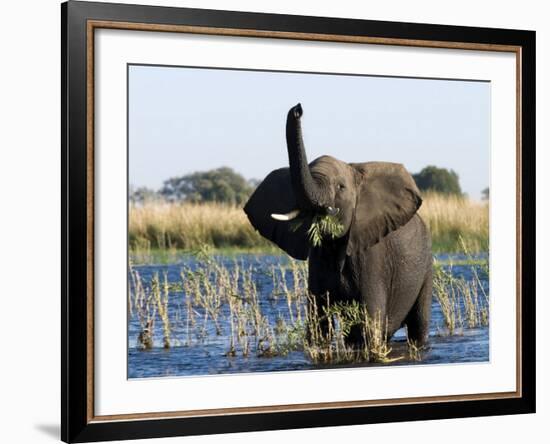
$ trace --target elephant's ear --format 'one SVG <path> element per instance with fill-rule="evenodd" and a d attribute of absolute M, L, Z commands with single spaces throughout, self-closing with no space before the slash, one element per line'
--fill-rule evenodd
<path fill-rule="evenodd" d="M 355 248 L 368 248 L 377 243 L 388 234 L 406 224 L 416 213 L 422 202 L 419 191 L 412 177 L 402 164 L 382 162 L 370 162 L 359 164 L 350 164 L 357 171 L 358 188 L 357 203 L 347 248 L 348 254 Z"/>
<path fill-rule="evenodd" d="M 311 218 L 302 221 L 301 225 L 297 225 L 298 219 L 287 221 L 276 220 L 270 215 L 275 214 L 286 214 L 298 208 L 291 186 L 289 168 L 281 168 L 270 173 L 256 189 L 246 204 L 244 210 L 253 226 L 258 230 L 260 234 L 274 243 L 295 259 L 306 260 L 309 254 L 309 245 L 307 239 L 307 230 L 311 224 Z"/>

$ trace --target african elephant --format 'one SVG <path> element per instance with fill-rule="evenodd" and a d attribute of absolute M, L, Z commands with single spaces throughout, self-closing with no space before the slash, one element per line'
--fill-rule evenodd
<path fill-rule="evenodd" d="M 301 129 L 302 107 L 298 104 L 289 110 L 286 123 L 286 133 L 289 167 L 272 171 L 260 184 L 245 205 L 244 210 L 253 226 L 264 236 L 294 258 L 302 260 L 309 259 L 309 292 L 314 297 L 318 307 L 322 307 L 329 294 L 330 302 L 358 301 L 372 315 L 376 313 L 383 320 L 388 339 L 401 327 L 406 325 L 409 339 L 423 345 L 427 341 L 431 314 L 432 278 L 431 238 L 428 229 L 417 212 L 422 202 L 419 191 L 412 177 L 401 164 L 382 162 L 346 163 L 330 156 L 321 156 L 308 165 Z M 342 228 L 337 236 L 324 238 L 320 245 L 312 246 L 307 232 L 315 216 L 328 214 L 336 218 Z M 347 339 L 351 344 L 360 340 L 358 330 L 351 331 Z M 295 218 L 302 220 L 301 225 L 292 225 Z"/>

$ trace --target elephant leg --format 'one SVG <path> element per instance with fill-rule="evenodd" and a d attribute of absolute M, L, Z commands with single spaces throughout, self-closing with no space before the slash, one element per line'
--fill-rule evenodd
<path fill-rule="evenodd" d="M 432 274 L 430 270 L 427 274 L 417 299 L 411 310 L 407 316 L 404 323 L 406 323 L 409 341 L 413 342 L 418 346 L 424 345 L 428 340 L 431 314 L 432 294 Z"/>
<path fill-rule="evenodd" d="M 364 329 L 363 325 L 355 325 L 351 327 L 349 332 L 345 339 L 347 345 L 359 350 L 363 349 L 366 343 L 366 339 L 364 333 Z"/>
<path fill-rule="evenodd" d="M 328 304 L 328 292 L 320 295 L 310 294 L 308 306 L 308 324 L 306 334 L 307 341 L 311 344 L 322 342 L 328 337 L 328 320 L 326 316 L 326 311 Z"/>
<path fill-rule="evenodd" d="M 361 317 L 366 316 L 362 323 L 352 326 L 346 338 L 346 343 L 351 346 L 357 349 L 362 349 L 373 339 L 371 335 L 377 335 L 376 331 L 380 332 L 382 335 L 387 332 L 388 327 L 387 322 L 387 304 L 388 296 L 386 287 L 382 279 L 377 282 L 371 282 L 369 286 L 364 292 L 364 296 L 362 297 L 361 306 L 365 311 L 361 313 Z"/>
<path fill-rule="evenodd" d="M 322 252 L 318 249 L 316 249 L 310 253 L 309 265 L 309 271 L 308 288 L 309 292 L 308 309 L 308 322 L 306 334 L 306 338 L 309 344 L 318 344 L 323 342 L 328 338 L 329 323 L 326 314 L 328 304 L 334 302 L 330 294 L 330 289 L 329 272 L 322 256 Z"/>

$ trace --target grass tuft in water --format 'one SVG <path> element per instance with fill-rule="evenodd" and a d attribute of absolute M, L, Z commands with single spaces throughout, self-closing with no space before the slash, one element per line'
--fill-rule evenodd
<path fill-rule="evenodd" d="M 485 273 L 488 277 L 488 260 L 481 264 L 473 258 L 462 241 L 463 252 L 471 262 L 470 269 L 472 278 L 457 277 L 453 271 L 454 265 L 451 261 L 443 264 L 434 259 L 433 272 L 433 287 L 434 295 L 441 308 L 445 324 L 445 329 L 440 330 L 440 334 L 462 334 L 464 328 L 473 328 L 489 326 L 489 298 L 480 277 L 480 273 Z"/>
<path fill-rule="evenodd" d="M 154 331 L 157 307 L 154 298 L 153 292 L 145 286 L 138 272 L 130 268 L 131 286 L 133 290 L 128 293 L 128 305 L 131 316 L 137 316 L 138 318 L 140 327 L 137 339 L 138 348 L 145 350 L 151 349 L 154 345 L 153 336 Z"/>

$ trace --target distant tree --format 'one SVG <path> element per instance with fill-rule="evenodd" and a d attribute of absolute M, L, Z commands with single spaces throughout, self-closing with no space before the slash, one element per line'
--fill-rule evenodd
<path fill-rule="evenodd" d="M 142 204 L 149 201 L 158 200 L 160 197 L 157 192 L 149 188 L 145 187 L 141 187 L 135 188 L 134 186 L 130 186 L 129 193 L 129 199 L 131 203 L 136 204 Z"/>
<path fill-rule="evenodd" d="M 453 169 L 449 170 L 430 165 L 424 168 L 418 173 L 412 175 L 418 187 L 422 191 L 434 191 L 446 194 L 462 194 L 461 188 L 459 182 L 459 176 Z"/>
<path fill-rule="evenodd" d="M 216 169 L 202 172 L 197 172 L 178 177 L 174 177 L 165 181 L 159 193 L 166 199 L 172 201 L 205 202 L 217 202 L 238 205 L 244 204 L 254 189 L 246 180 L 245 178 L 228 167 L 221 167 Z"/>
<path fill-rule="evenodd" d="M 482 199 L 485 200 L 489 200 L 490 194 L 490 190 L 488 186 L 487 188 L 483 189 L 481 193 L 482 193 Z"/>
<path fill-rule="evenodd" d="M 252 190 L 255 190 L 261 182 L 261 180 L 253 178 L 248 180 L 248 183 Z"/>

